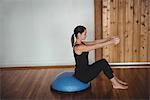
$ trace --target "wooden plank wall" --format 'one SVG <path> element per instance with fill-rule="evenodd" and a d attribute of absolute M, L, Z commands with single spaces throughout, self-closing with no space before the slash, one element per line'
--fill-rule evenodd
<path fill-rule="evenodd" d="M 102 37 L 102 33 L 101 35 L 102 31 L 102 26 L 101 28 L 102 24 L 102 15 L 101 17 L 102 13 L 102 0 L 94 0 L 95 9 L 94 7 L 95 12 L 94 10 L 95 16 L 95 26 L 98 26 L 96 27 L 95 28 L 95 32 L 98 34 L 95 34 L 95 39 L 101 39 Z M 95 57 L 96 61 L 97 59 L 101 59 L 102 57 L 102 49 L 100 48 L 95 51 L 95 55 L 98 55 L 96 56 Z"/>
<path fill-rule="evenodd" d="M 149 35 L 148 42 L 149 40 L 148 45 L 148 61 L 150 61 L 150 18 L 149 20 L 149 30 L 148 34 L 149 32 L 148 37 Z M 150 17 L 150 6 L 149 7 L 149 19 Z M 149 4 L 150 5 L 150 0 L 149 1 L 148 5 Z"/>
<path fill-rule="evenodd" d="M 96 23 L 95 28 L 96 30 L 100 28 L 102 29 L 102 32 L 101 33 L 96 31 L 96 36 L 101 34 L 102 36 L 102 38 L 104 38 L 112 36 L 119 36 L 121 40 L 119 44 L 115 46 L 110 46 L 104 47 L 102 53 L 102 57 L 107 59 L 110 62 L 145 62 L 149 61 L 150 63 L 150 53 L 149 55 L 150 49 L 150 22 L 149 17 L 150 19 L 149 12 L 150 12 L 149 8 L 150 0 L 102 0 L 102 10 L 101 12 L 97 11 L 94 13 L 98 13 L 101 14 L 102 18 L 102 26 L 97 26 L 97 24 Z M 95 8 L 97 8 L 97 5 L 96 5 L 99 1 L 100 0 L 95 0 Z M 98 52 L 96 55 L 97 58 L 98 54 Z M 97 18 L 96 14 L 95 17 L 96 18 Z"/>

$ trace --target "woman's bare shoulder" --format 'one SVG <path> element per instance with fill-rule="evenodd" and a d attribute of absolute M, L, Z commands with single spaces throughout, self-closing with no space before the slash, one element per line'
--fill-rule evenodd
<path fill-rule="evenodd" d="M 83 47 L 84 46 L 86 45 L 84 44 L 75 44 L 74 49 L 76 49 L 76 50 Z"/>
<path fill-rule="evenodd" d="M 85 45 L 83 44 L 75 44 L 74 49 L 75 53 L 79 55 L 82 53 L 81 48 Z"/>

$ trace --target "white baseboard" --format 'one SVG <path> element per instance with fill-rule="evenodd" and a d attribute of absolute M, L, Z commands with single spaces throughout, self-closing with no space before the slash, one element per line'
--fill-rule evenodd
<path fill-rule="evenodd" d="M 150 68 L 150 62 L 127 62 L 123 63 L 109 63 L 112 67 L 113 68 Z M 146 65 L 146 66 L 145 67 L 145 65 Z"/>
<path fill-rule="evenodd" d="M 150 62 L 125 62 L 123 63 L 108 63 L 111 65 L 150 65 Z"/>

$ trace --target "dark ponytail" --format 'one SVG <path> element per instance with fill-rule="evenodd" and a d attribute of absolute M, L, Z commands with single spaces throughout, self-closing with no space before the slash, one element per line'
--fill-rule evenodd
<path fill-rule="evenodd" d="M 74 45 L 74 34 L 72 34 L 71 39 L 72 48 Z"/>
<path fill-rule="evenodd" d="M 73 48 L 75 42 L 74 39 L 77 38 L 77 34 L 79 33 L 83 33 L 86 29 L 86 27 L 80 25 L 78 26 L 74 29 L 74 34 L 72 34 L 71 38 L 71 42 Z"/>

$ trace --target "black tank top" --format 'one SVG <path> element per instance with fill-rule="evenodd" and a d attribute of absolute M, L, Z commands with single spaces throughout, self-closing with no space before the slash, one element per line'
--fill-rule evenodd
<path fill-rule="evenodd" d="M 89 63 L 88 58 L 88 56 L 89 52 L 83 52 L 79 55 L 75 53 L 75 51 L 73 49 L 75 61 L 75 66 L 76 66 L 75 70 L 81 70 L 87 68 Z M 76 43 L 75 47 L 77 45 Z M 83 42 L 83 44 L 84 44 L 84 43 Z"/>

